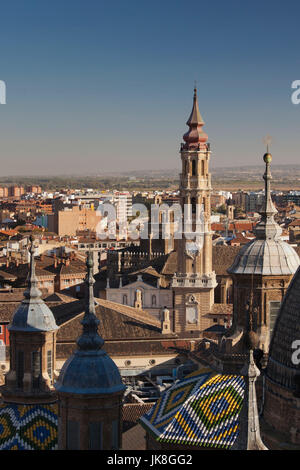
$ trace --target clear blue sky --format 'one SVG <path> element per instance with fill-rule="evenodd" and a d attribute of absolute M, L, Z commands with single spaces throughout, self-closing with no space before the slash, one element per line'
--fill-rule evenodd
<path fill-rule="evenodd" d="M 261 140 L 267 133 L 273 137 L 272 150 L 274 163 L 300 163 L 300 107 L 291 103 L 291 82 L 300 78 L 300 0 L 226 0 L 191 1 L 187 0 L 116 0 L 112 2 L 99 0 L 11 0 L 1 4 L 0 53 L 0 78 L 7 84 L 7 105 L 0 105 L 0 162 L 2 175 L 89 173 L 100 174 L 104 171 L 117 170 L 179 168 L 179 147 L 191 108 L 194 80 L 197 81 L 200 107 L 213 152 L 211 164 L 217 166 L 260 164 L 264 148 Z"/>

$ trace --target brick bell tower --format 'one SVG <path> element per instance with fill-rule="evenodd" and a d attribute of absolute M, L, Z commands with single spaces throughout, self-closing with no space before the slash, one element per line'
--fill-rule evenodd
<path fill-rule="evenodd" d="M 173 275 L 172 286 L 174 293 L 174 319 L 173 330 L 178 334 L 199 337 L 201 332 L 210 325 L 209 320 L 203 316 L 210 311 L 214 301 L 214 289 L 217 285 L 216 276 L 212 269 L 212 235 L 210 219 L 211 213 L 211 176 L 209 172 L 210 146 L 207 142 L 208 136 L 202 129 L 204 122 L 199 111 L 196 87 L 194 91 L 192 112 L 187 122 L 189 129 L 183 136 L 185 143 L 182 143 L 180 151 L 182 163 L 182 172 L 180 176 L 180 202 L 182 210 L 182 237 L 177 240 L 177 272 Z"/>

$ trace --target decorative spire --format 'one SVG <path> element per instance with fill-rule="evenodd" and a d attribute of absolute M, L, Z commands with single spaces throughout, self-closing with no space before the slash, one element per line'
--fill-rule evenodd
<path fill-rule="evenodd" d="M 243 335 L 246 348 L 252 350 L 257 349 L 259 345 L 259 341 L 257 333 L 254 331 L 253 324 L 253 316 L 254 312 L 257 313 L 256 311 L 256 307 L 254 305 L 254 300 L 253 277 L 253 273 L 252 275 L 252 284 L 251 289 L 250 300 L 246 305 L 246 322 L 247 322 L 245 330 Z"/>
<path fill-rule="evenodd" d="M 272 161 L 272 155 L 268 151 L 268 144 L 267 146 L 267 153 L 265 153 L 263 159 L 266 165 L 265 174 L 264 172 L 263 178 L 265 181 L 265 197 L 263 209 L 260 213 L 262 217 L 260 221 L 255 228 L 255 234 L 258 239 L 271 239 L 275 240 L 278 239 L 282 232 L 281 227 L 275 222 L 274 216 L 278 213 L 272 201 L 271 194 L 270 182 L 272 178 L 270 169 L 270 165 Z"/>
<path fill-rule="evenodd" d="M 253 356 L 253 350 L 249 351 L 248 359 L 241 371 L 241 375 L 244 375 L 245 385 L 245 390 L 243 403 L 239 418 L 239 434 L 231 450 L 268 450 L 262 441 L 260 433 L 260 429 L 257 402 L 255 384 L 257 378 L 261 373 L 255 364 Z"/>
<path fill-rule="evenodd" d="M 35 271 L 35 255 L 34 238 L 31 234 L 30 239 L 30 243 L 31 243 L 29 251 L 30 255 L 30 270 L 28 276 L 28 286 L 25 292 L 24 293 L 24 297 L 27 299 L 37 299 L 41 298 L 42 294 L 40 290 L 38 288 L 38 282 Z"/>
<path fill-rule="evenodd" d="M 83 319 L 81 323 L 83 326 L 83 332 L 77 341 L 77 344 L 80 350 L 91 351 L 97 350 L 102 348 L 104 341 L 98 333 L 98 327 L 99 323 L 100 323 L 95 314 L 95 305 L 93 287 L 94 282 L 93 273 L 93 262 L 92 253 L 90 250 L 87 257 L 86 265 L 87 267 L 87 275 L 85 281 L 87 289 L 86 288 L 85 307 L 85 313 Z"/>
<path fill-rule="evenodd" d="M 200 113 L 199 108 L 197 96 L 197 90 L 195 86 L 194 90 L 193 105 L 192 111 L 188 120 L 186 124 L 189 126 L 189 131 L 184 134 L 183 138 L 186 143 L 186 148 L 191 149 L 205 146 L 205 149 L 208 136 L 202 129 L 204 122 Z"/>

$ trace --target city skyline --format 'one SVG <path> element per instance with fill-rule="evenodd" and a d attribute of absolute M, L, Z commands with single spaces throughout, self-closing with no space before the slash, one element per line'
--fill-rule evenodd
<path fill-rule="evenodd" d="M 0 106 L 1 140 L 0 160 L 3 176 L 24 175 L 100 174 L 105 172 L 179 168 L 178 154 L 192 102 L 194 82 L 197 82 L 200 110 L 205 122 L 204 128 L 212 147 L 211 167 L 261 165 L 261 156 L 264 150 L 263 138 L 267 133 L 272 136 L 273 165 L 299 163 L 298 137 L 300 107 L 291 102 L 292 82 L 298 79 L 299 60 L 296 49 L 299 38 L 297 19 L 300 7 L 297 2 L 266 1 L 261 5 L 257 0 L 243 6 L 237 1 L 207 3 L 203 2 L 152 2 L 151 7 L 142 2 L 131 1 L 128 5 L 118 1 L 112 5 L 92 0 L 88 2 L 74 1 L 61 3 L 57 1 L 47 5 L 32 1 L 2 6 L 3 27 L 0 33 L 1 78 L 7 85 L 7 103 Z"/>

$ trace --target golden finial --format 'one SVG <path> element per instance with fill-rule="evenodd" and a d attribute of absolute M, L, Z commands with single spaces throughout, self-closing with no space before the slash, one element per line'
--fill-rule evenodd
<path fill-rule="evenodd" d="M 265 153 L 263 158 L 265 163 L 271 163 L 272 159 L 272 156 L 270 152 L 269 151 L 269 147 L 272 141 L 272 137 L 270 135 L 266 135 L 263 140 L 263 142 L 266 146 L 266 153 Z"/>

